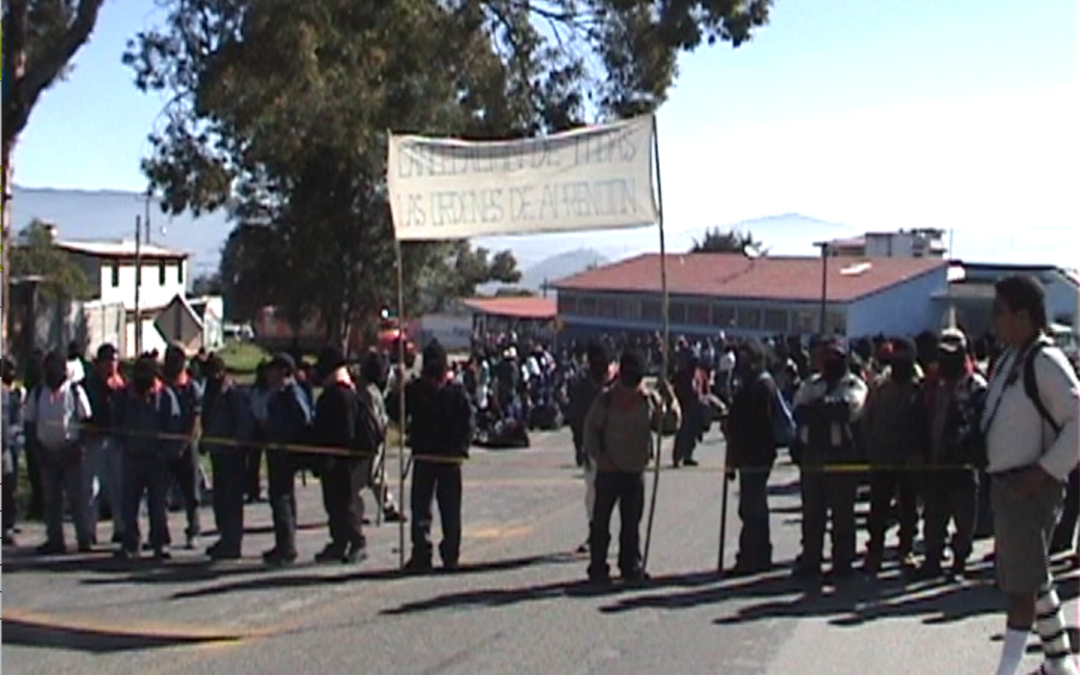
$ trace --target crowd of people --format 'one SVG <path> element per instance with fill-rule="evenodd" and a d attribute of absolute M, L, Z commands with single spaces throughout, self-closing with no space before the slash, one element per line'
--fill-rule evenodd
<path fill-rule="evenodd" d="M 611 516 L 620 512 L 618 571 L 629 582 L 643 579 L 640 532 L 645 505 L 645 471 L 659 456 L 658 435 L 674 435 L 673 466 L 696 466 L 695 449 L 717 419 L 726 440 L 726 480 L 738 480 L 739 547 L 732 575 L 756 575 L 774 568 L 767 486 L 779 453 L 786 451 L 800 470 L 802 548 L 794 573 L 805 580 L 827 576 L 839 581 L 860 571 L 874 578 L 891 556 L 885 538 L 893 521 L 899 525 L 895 561 L 915 579 L 963 578 L 978 536 L 994 536 L 998 587 L 1008 596 L 1008 626 L 998 675 L 1014 674 L 1032 625 L 1043 640 L 1045 675 L 1076 673 L 1049 562 L 1060 554 L 1078 566 L 1076 533 L 1080 498 L 1079 388 L 1075 365 L 1048 340 L 1044 294 L 1036 280 L 1013 276 L 996 284 L 995 335 L 972 338 L 956 327 L 912 338 L 883 336 L 849 343 L 841 339 L 677 339 L 669 351 L 659 335 L 611 336 L 557 350 L 510 335 L 478 340 L 469 359 L 454 363 L 436 342 L 424 349 L 420 373 L 409 380 L 375 351 L 351 365 L 339 350 L 327 348 L 311 366 L 282 353 L 261 366 L 253 387 L 233 384 L 219 356 L 201 355 L 190 364 L 180 348 L 138 358 L 128 378 L 121 374 L 115 347 L 103 344 L 88 367 L 76 351 L 49 353 L 25 370 L 23 391 L 14 388 L 15 366 L 4 360 L 4 542 L 13 545 L 16 440 L 8 434 L 21 421 L 35 507 L 47 524 L 41 555 L 65 552 L 65 503 L 70 511 L 80 552 L 97 546 L 100 514 L 108 507 L 117 556 L 168 558 L 172 541 L 166 513 L 173 490 L 186 514 L 185 545 L 194 549 L 199 535 L 199 454 L 209 454 L 212 467 L 212 501 L 219 539 L 205 551 L 213 560 L 240 558 L 245 501 L 259 501 L 261 453 L 265 452 L 275 546 L 262 555 L 267 564 L 287 565 L 297 560 L 295 478 L 306 471 L 320 477 L 330 540 L 316 561 L 354 563 L 365 557 L 363 492 L 371 487 L 388 520 L 403 518 L 387 488 L 382 463 L 388 424 L 398 423 L 412 451 L 410 510 L 412 543 L 409 572 L 433 569 L 432 505 L 438 502 L 443 536 L 437 552 L 445 569 L 457 568 L 461 551 L 462 462 L 477 441 L 512 444 L 531 430 L 570 425 L 576 461 L 585 472 L 590 581 L 608 583 Z M 868 544 L 861 557 L 857 549 L 856 502 L 863 485 L 869 488 Z M 144 543 L 139 520 L 145 503 L 150 535 Z M 831 555 L 825 556 L 825 533 L 830 533 Z"/>

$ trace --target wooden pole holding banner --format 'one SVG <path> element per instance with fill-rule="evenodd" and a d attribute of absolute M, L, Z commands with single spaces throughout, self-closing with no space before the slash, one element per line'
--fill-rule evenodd
<path fill-rule="evenodd" d="M 726 542 L 727 519 L 729 498 L 729 481 L 727 469 L 722 479 L 722 498 L 720 524 L 717 572 L 722 575 L 724 569 L 724 565 Z"/>
<path fill-rule="evenodd" d="M 402 247 L 400 239 L 395 238 L 395 247 L 397 271 L 398 350 L 398 369 L 400 376 L 398 383 L 398 399 L 399 427 L 398 431 L 399 497 L 404 505 L 405 493 L 406 464 L 405 460 L 406 432 L 406 394 L 405 389 L 407 382 L 405 370 L 405 356 L 406 352 L 404 326 L 405 313 L 404 308 L 404 281 Z M 405 518 L 399 518 L 399 566 L 403 571 L 405 567 Z"/>
<path fill-rule="evenodd" d="M 666 255 L 666 240 L 664 226 L 664 213 L 657 123 L 655 113 L 652 120 L 653 159 L 656 177 L 658 210 L 658 220 L 660 240 L 661 302 L 663 345 L 661 353 L 661 373 L 658 384 L 662 387 L 666 387 L 669 367 L 670 337 L 669 298 L 667 282 Z M 662 459 L 663 421 L 662 415 L 661 423 L 656 431 L 654 453 L 653 484 L 648 515 L 642 565 L 643 571 L 647 570 L 651 546 Z M 665 402 L 663 408 L 665 416 L 668 406 Z"/>

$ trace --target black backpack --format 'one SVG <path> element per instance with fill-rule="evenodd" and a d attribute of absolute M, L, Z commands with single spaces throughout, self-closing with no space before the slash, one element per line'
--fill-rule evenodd
<path fill-rule="evenodd" d="M 1043 420 L 1053 429 L 1055 437 L 1061 433 L 1062 428 L 1053 418 L 1042 400 L 1038 390 L 1035 368 L 1035 360 L 1046 347 L 1052 346 L 1048 340 L 1040 340 L 1028 351 L 1023 368 L 1023 385 L 1025 393 L 1029 398 Z"/>

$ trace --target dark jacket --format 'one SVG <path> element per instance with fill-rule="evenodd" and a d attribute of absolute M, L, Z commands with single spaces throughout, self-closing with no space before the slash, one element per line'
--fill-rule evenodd
<path fill-rule="evenodd" d="M 777 455 L 773 435 L 772 408 L 775 403 L 777 383 L 770 377 L 762 377 L 760 374 L 738 389 L 733 399 L 725 430 L 728 456 L 728 465 L 735 468 L 757 468 L 773 466 Z"/>
<path fill-rule="evenodd" d="M 408 384 L 405 391 L 408 441 L 410 447 L 415 454 L 449 457 L 467 457 L 474 433 L 474 421 L 472 407 L 463 385 L 450 382 L 440 385 L 427 379 L 417 379 Z M 398 413 L 397 406 L 392 406 L 389 412 L 393 420 Z"/>
<path fill-rule="evenodd" d="M 133 456 L 171 458 L 179 456 L 186 445 L 181 406 L 172 389 L 159 383 L 147 396 L 141 396 L 130 387 L 119 394 L 113 411 L 115 439 L 118 446 L 126 453 Z"/>
<path fill-rule="evenodd" d="M 267 430 L 268 442 L 272 445 L 302 444 L 308 441 L 313 415 L 307 396 L 296 382 L 289 382 L 282 390 L 272 393 L 268 402 L 268 419 Z"/>
<path fill-rule="evenodd" d="M 359 402 L 357 392 L 350 383 L 336 382 L 323 390 L 316 403 L 315 413 L 312 428 L 312 443 L 317 446 L 337 449 L 351 452 L 356 450 L 356 433 Z"/>
<path fill-rule="evenodd" d="M 204 452 L 235 452 L 241 449 L 238 445 L 249 441 L 253 438 L 255 422 L 251 410 L 250 399 L 244 389 L 226 381 L 218 391 L 208 384 L 202 404 L 202 438 L 199 449 Z M 222 443 L 215 440 L 222 439 Z"/>
<path fill-rule="evenodd" d="M 115 415 L 114 411 L 119 394 L 124 390 L 111 388 L 107 382 L 96 370 L 92 370 L 83 384 L 85 390 L 91 406 L 92 415 L 89 421 L 88 436 L 100 436 L 109 434 L 113 428 Z"/>

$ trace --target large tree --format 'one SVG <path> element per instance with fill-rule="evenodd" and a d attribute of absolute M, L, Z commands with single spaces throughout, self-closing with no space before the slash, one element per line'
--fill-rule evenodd
<path fill-rule="evenodd" d="M 53 230 L 47 223 L 35 220 L 19 233 L 16 244 L 10 254 L 11 273 L 16 277 L 38 276 L 43 278 L 39 289 L 43 297 L 51 301 L 56 301 L 91 298 L 93 294 L 93 288 L 83 269 L 77 265 L 69 255 L 55 246 Z"/>
<path fill-rule="evenodd" d="M 755 239 L 752 233 L 735 229 L 723 230 L 717 226 L 708 230 L 702 240 L 695 240 L 691 253 L 738 253 L 750 255 L 759 255 L 763 251 L 761 242 Z"/>
<path fill-rule="evenodd" d="M 159 0 L 168 15 L 162 28 L 141 33 L 132 41 L 126 57 L 141 88 L 170 94 L 165 124 L 151 136 L 154 149 L 144 168 L 169 211 L 229 208 L 242 225 L 236 245 L 248 252 L 242 266 L 298 319 L 315 311 L 341 339 L 352 316 L 374 310 L 394 287 L 394 245 L 384 181 L 387 130 L 479 138 L 520 137 L 569 128 L 594 119 L 629 115 L 657 108 L 673 81 L 677 54 L 707 41 L 726 40 L 738 46 L 768 20 L 769 0 L 243 0 Z M 429 287 L 446 281 L 440 276 L 459 262 L 460 244 L 404 244 L 405 299 L 414 310 L 431 301 Z M 241 284 L 234 270 L 224 269 L 223 281 Z"/>
<path fill-rule="evenodd" d="M 0 221 L 0 302 L 3 310 L 0 319 L 1 346 L 6 347 L 10 284 L 9 243 L 12 222 L 11 205 L 14 152 L 19 136 L 27 126 L 32 112 L 44 91 L 70 71 L 72 58 L 91 35 L 104 0 L 2 0 L 2 56 L 3 72 L 2 133 L 0 137 L 0 166 L 2 170 L 2 211 Z"/>

